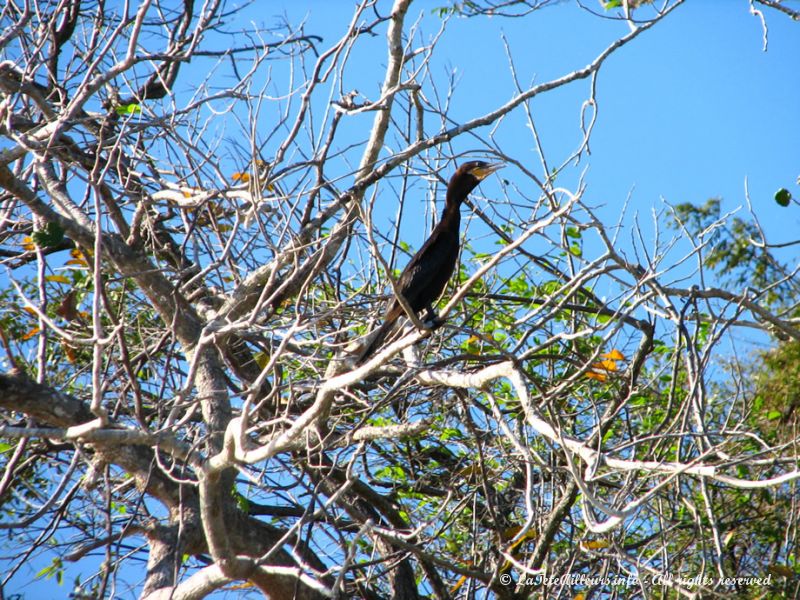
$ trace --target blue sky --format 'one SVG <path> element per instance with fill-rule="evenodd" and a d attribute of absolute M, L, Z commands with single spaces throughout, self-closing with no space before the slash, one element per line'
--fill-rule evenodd
<path fill-rule="evenodd" d="M 627 194 L 632 193 L 632 205 L 643 214 L 663 208 L 661 197 L 671 203 L 702 202 L 711 197 L 722 197 L 725 211 L 744 204 L 744 181 L 748 180 L 751 199 L 768 233 L 777 241 L 791 240 L 798 222 L 796 210 L 779 208 L 772 198 L 777 189 L 784 186 L 800 197 L 796 180 L 800 172 L 800 64 L 800 26 L 778 12 L 766 11 L 769 33 L 769 50 L 763 53 L 761 20 L 749 14 L 747 1 L 725 3 L 697 0 L 680 7 L 668 18 L 614 55 L 604 66 L 598 79 L 599 118 L 591 142 L 592 155 L 581 162 L 580 169 L 587 168 L 588 203 L 607 207 L 602 213 L 615 221 Z M 453 19 L 439 45 L 434 67 L 442 76 L 453 67 L 460 76 L 451 114 L 460 121 L 478 116 L 514 94 L 501 35 L 507 37 L 521 84 L 540 83 L 586 65 L 610 42 L 627 32 L 626 24 L 598 18 L 570 4 L 552 6 L 525 19 Z M 579 108 L 588 95 L 588 82 L 579 82 L 535 99 L 531 106 L 550 164 L 557 164 L 577 147 L 581 136 L 578 126 Z M 323 35 L 327 44 L 336 39 L 349 19 L 348 2 L 311 1 L 288 3 L 267 14 L 259 4 L 261 18 L 285 13 L 293 20 L 307 16 L 307 31 Z M 354 86 L 372 98 L 381 82 L 375 51 L 384 63 L 384 38 L 376 38 L 367 52 L 354 58 L 363 61 L 363 81 L 353 81 Z M 517 140 L 506 138 L 516 157 L 535 167 L 539 163 L 530 136 L 521 124 Z M 441 22 L 431 11 L 446 0 L 413 3 L 411 15 L 423 14 L 422 34 L 433 35 Z"/>

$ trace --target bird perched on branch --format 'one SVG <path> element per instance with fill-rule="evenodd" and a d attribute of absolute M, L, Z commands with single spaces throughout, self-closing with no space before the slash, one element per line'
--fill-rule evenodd
<path fill-rule="evenodd" d="M 440 296 L 454 271 L 458 256 L 460 243 L 460 205 L 472 190 L 489 175 L 505 165 L 501 163 L 489 163 L 482 161 L 470 161 L 461 165 L 451 178 L 447 187 L 446 202 L 441 218 L 429 237 L 407 265 L 401 274 L 396 287 L 410 309 L 416 314 L 425 309 L 427 313 L 424 320 L 435 322 L 436 318 L 432 305 Z M 389 303 L 382 325 L 370 335 L 370 340 L 357 356 L 356 364 L 361 364 L 377 350 L 394 328 L 399 318 L 406 313 L 402 305 L 395 296 Z"/>

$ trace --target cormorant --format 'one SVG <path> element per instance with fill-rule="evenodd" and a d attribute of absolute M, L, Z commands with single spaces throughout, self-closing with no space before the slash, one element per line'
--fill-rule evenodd
<path fill-rule="evenodd" d="M 429 237 L 403 270 L 396 287 L 414 313 L 427 309 L 426 321 L 436 319 L 432 305 L 440 296 L 453 273 L 459 253 L 460 207 L 462 202 L 481 180 L 502 167 L 504 163 L 489 163 L 482 161 L 470 161 L 461 165 L 451 178 L 447 187 L 446 202 L 441 218 Z M 397 320 L 406 313 L 396 297 L 389 302 L 383 323 L 357 358 L 356 364 L 362 363 L 378 349 L 394 327 Z"/>

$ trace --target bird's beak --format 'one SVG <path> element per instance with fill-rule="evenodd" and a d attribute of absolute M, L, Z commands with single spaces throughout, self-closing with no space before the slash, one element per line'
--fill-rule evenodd
<path fill-rule="evenodd" d="M 500 162 L 494 162 L 496 163 L 491 163 L 485 166 L 479 167 L 472 170 L 471 174 L 476 177 L 479 181 L 484 179 L 491 174 L 504 167 L 506 163 Z"/>

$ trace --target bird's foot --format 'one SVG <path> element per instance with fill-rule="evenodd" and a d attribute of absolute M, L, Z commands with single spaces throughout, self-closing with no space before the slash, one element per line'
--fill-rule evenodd
<path fill-rule="evenodd" d="M 445 320 L 440 317 L 434 313 L 429 313 L 431 314 L 426 315 L 425 320 L 423 323 L 429 330 L 436 330 L 444 324 Z"/>

